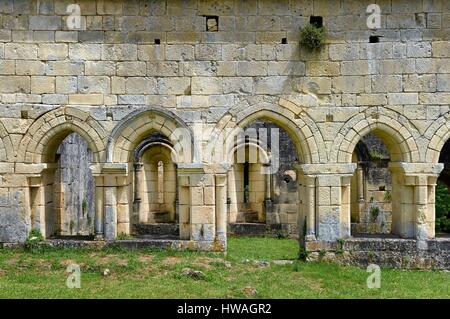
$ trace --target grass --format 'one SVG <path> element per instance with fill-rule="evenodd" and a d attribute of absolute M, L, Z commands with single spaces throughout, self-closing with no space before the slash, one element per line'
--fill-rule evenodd
<path fill-rule="evenodd" d="M 329 263 L 306 263 L 295 260 L 298 254 L 298 246 L 296 241 L 287 239 L 251 238 L 229 238 L 229 252 L 225 258 L 224 254 L 146 250 L 133 251 L 123 250 L 49 249 L 44 251 L 32 253 L 21 250 L 0 249 L 0 298 L 247 298 L 243 288 L 249 286 L 257 290 L 256 298 L 450 298 L 450 273 L 439 271 L 409 271 L 390 269 L 382 269 L 381 289 L 368 289 L 366 285 L 368 274 L 365 270 L 354 267 L 344 267 Z M 81 289 L 66 288 L 67 266 L 76 262 L 81 267 Z M 185 266 L 205 272 L 205 280 L 195 280 L 180 274 Z M 267 267 L 258 266 L 252 261 L 257 260 L 273 261 L 277 259 L 291 259 L 296 261 L 290 265 L 271 265 Z M 105 269 L 111 270 L 110 276 L 102 276 Z"/>

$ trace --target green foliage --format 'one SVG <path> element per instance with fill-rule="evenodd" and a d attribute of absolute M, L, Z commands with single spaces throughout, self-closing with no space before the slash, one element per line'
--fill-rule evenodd
<path fill-rule="evenodd" d="M 375 160 L 380 159 L 381 159 L 385 156 L 382 153 L 376 150 L 371 150 L 370 149 L 369 154 L 372 160 L 373 159 Z"/>
<path fill-rule="evenodd" d="M 121 233 L 117 235 L 117 240 L 128 240 L 133 239 L 133 236 L 125 234 L 126 233 Z"/>
<path fill-rule="evenodd" d="M 88 207 L 88 203 L 86 199 L 84 199 L 82 203 L 82 210 L 83 216 L 86 215 Z"/>
<path fill-rule="evenodd" d="M 384 195 L 384 201 L 389 202 L 393 201 L 392 200 L 392 195 L 391 191 L 387 190 Z"/>
<path fill-rule="evenodd" d="M 372 207 L 371 205 L 370 212 L 371 216 L 373 221 L 375 222 L 377 218 L 380 213 L 381 212 L 379 207 L 374 205 Z"/>
<path fill-rule="evenodd" d="M 32 229 L 30 232 L 28 237 L 25 243 L 25 249 L 33 252 L 37 250 L 40 246 L 40 244 L 44 239 L 39 229 Z"/>
<path fill-rule="evenodd" d="M 445 184 L 439 181 L 438 182 L 436 188 L 436 232 L 440 233 L 444 232 L 445 233 L 450 233 L 450 194 Z"/>
<path fill-rule="evenodd" d="M 301 28 L 300 39 L 300 43 L 304 45 L 305 45 L 305 47 L 311 51 L 317 50 L 321 48 L 324 42 L 326 35 L 326 29 L 323 27 L 318 27 L 314 25 L 310 24 L 307 24 L 302 30 Z"/>

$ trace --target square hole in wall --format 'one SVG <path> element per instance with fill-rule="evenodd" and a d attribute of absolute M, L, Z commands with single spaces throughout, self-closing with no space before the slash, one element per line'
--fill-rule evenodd
<path fill-rule="evenodd" d="M 24 119 L 28 119 L 29 115 L 28 116 L 28 111 L 26 110 L 21 110 L 21 118 Z"/>
<path fill-rule="evenodd" d="M 380 37 L 378 36 L 370 36 L 369 39 L 369 43 L 379 43 L 380 41 Z"/>
<path fill-rule="evenodd" d="M 334 118 L 332 114 L 327 114 L 326 117 L 326 122 L 333 122 Z"/>
<path fill-rule="evenodd" d="M 281 44 L 282 43 L 283 44 L 287 44 L 287 38 L 282 38 Z"/>
<path fill-rule="evenodd" d="M 155 39 L 154 42 L 157 46 L 158 45 L 161 43 L 160 39 Z"/>
<path fill-rule="evenodd" d="M 209 32 L 217 32 L 218 30 L 219 21 L 219 17 L 217 16 L 206 16 L 206 30 Z"/>
<path fill-rule="evenodd" d="M 311 16 L 310 19 L 310 24 L 315 26 L 319 28 L 323 26 L 323 17 L 321 16 Z"/>
<path fill-rule="evenodd" d="M 379 191 L 386 191 L 386 187 L 384 186 L 379 186 Z"/>

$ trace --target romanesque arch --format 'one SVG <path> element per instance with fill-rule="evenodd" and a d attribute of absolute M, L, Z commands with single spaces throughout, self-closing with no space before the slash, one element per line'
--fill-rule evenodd
<path fill-rule="evenodd" d="M 3 162 L 12 162 L 14 159 L 13 144 L 11 138 L 3 124 L 0 120 L 0 161 Z"/>
<path fill-rule="evenodd" d="M 115 163 L 126 163 L 132 161 L 133 157 L 133 153 L 139 144 L 147 137 L 154 132 L 158 132 L 170 139 L 173 144 L 181 145 L 182 150 L 177 149 L 180 161 L 191 162 L 195 149 L 192 130 L 187 126 L 181 118 L 169 111 L 156 107 L 149 107 L 132 112 L 121 121 L 113 130 L 109 138 L 107 146 L 107 161 Z"/>
<path fill-rule="evenodd" d="M 215 128 L 210 140 L 214 142 L 214 151 L 221 150 L 227 153 L 233 146 L 233 136 L 237 135 L 239 130 L 245 127 L 249 124 L 257 120 L 263 120 L 272 122 L 277 125 L 286 130 L 293 141 L 299 157 L 299 161 L 303 163 L 319 163 L 326 160 L 326 154 L 322 136 L 318 128 L 305 112 L 303 112 L 301 107 L 290 101 L 281 98 L 277 103 L 258 103 L 254 105 L 237 105 L 221 118 Z M 219 146 L 218 143 L 225 143 Z M 217 154 L 212 155 L 217 157 Z"/>
<path fill-rule="evenodd" d="M 40 163 L 53 162 L 56 151 L 61 142 L 71 133 L 77 133 L 85 139 L 93 153 L 95 163 L 104 162 L 105 154 L 105 146 L 104 141 L 107 135 L 103 127 L 87 112 L 77 109 L 69 107 L 62 107 L 46 113 L 37 119 L 30 127 L 22 139 L 17 154 L 17 162 L 28 163 Z"/>
<path fill-rule="evenodd" d="M 442 149 L 447 141 L 450 140 L 450 111 L 435 121 L 433 123 L 427 130 L 424 135 L 429 141 L 425 156 L 426 162 L 433 163 L 437 163 Z"/>
<path fill-rule="evenodd" d="M 404 125 L 406 119 L 402 119 L 402 123 L 393 117 L 386 115 L 382 112 L 376 113 L 365 112 L 357 115 L 348 120 L 339 132 L 331 148 L 330 159 L 331 162 L 345 163 L 351 163 L 352 159 L 352 155 L 359 140 L 368 133 L 375 133 L 385 142 L 390 151 L 392 160 L 396 162 L 420 162 L 420 155 L 415 139 L 418 135 L 415 129 L 411 132 L 413 126 L 408 122 L 408 126 Z"/>

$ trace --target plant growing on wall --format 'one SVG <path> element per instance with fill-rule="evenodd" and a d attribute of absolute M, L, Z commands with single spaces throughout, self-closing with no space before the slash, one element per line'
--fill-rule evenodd
<path fill-rule="evenodd" d="M 326 30 L 323 26 L 319 27 L 313 24 L 307 24 L 302 30 L 301 28 L 300 39 L 300 43 L 304 45 L 305 45 L 305 47 L 311 51 L 317 50 L 321 48 L 324 43 L 324 42 L 326 35 Z"/>

